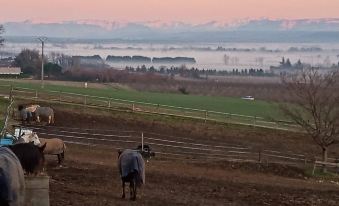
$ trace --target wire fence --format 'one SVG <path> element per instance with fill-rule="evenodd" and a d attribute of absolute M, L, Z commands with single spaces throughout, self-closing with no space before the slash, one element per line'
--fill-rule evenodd
<path fill-rule="evenodd" d="M 33 130 L 43 137 L 52 138 L 59 138 L 67 143 L 79 145 L 83 147 L 96 147 L 100 146 L 107 147 L 111 149 L 116 149 L 135 148 L 142 143 L 145 145 L 149 145 L 160 159 L 190 161 L 225 161 L 275 163 L 279 163 L 291 165 L 304 165 L 313 164 L 322 165 L 325 163 L 318 161 L 322 158 L 301 154 L 297 154 L 292 152 L 284 152 L 267 149 L 263 149 L 259 150 L 249 146 L 229 144 L 226 142 L 207 140 L 193 140 L 189 138 L 175 136 L 171 136 L 148 132 L 106 130 L 86 129 L 49 126 L 40 126 L 32 125 L 24 127 Z M 329 158 L 328 166 L 338 168 L 339 165 L 334 158 Z"/>
<path fill-rule="evenodd" d="M 0 93 L 5 94 L 11 93 L 14 98 L 19 99 L 24 99 L 36 101 L 45 101 L 64 104 L 71 104 L 97 108 L 115 110 L 132 112 L 170 116 L 193 119 L 206 122 L 210 121 L 258 127 L 282 130 L 298 131 L 300 128 L 291 122 L 285 121 L 269 121 L 262 117 L 236 114 L 213 111 L 167 105 L 155 104 L 151 103 L 113 98 L 86 95 L 74 93 L 49 90 L 36 90 L 28 88 L 17 87 L 13 87 L 10 85 L 0 85 Z"/>

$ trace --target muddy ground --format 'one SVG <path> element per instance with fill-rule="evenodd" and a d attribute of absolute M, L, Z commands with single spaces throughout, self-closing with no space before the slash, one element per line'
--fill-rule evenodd
<path fill-rule="evenodd" d="M 305 176 L 303 168 L 272 164 L 246 163 L 235 163 L 223 161 L 213 162 L 168 159 L 164 156 L 156 157 L 146 164 L 146 183 L 139 193 L 137 202 L 121 199 L 121 184 L 116 165 L 117 150 L 99 146 L 92 147 L 68 144 L 64 167 L 56 167 L 56 157 L 47 157 L 47 173 L 51 176 L 50 187 L 50 194 L 51 206 L 74 205 L 170 205 L 334 205 L 339 205 L 339 187 L 337 178 L 322 180 Z M 201 123 L 192 123 L 179 119 L 170 121 L 156 117 L 143 117 L 116 112 L 109 114 L 105 111 L 91 111 L 84 109 L 65 108 L 54 106 L 56 110 L 56 120 L 55 127 L 78 127 L 92 129 L 113 129 L 154 132 L 171 135 L 183 136 L 197 139 L 197 141 L 218 141 L 230 144 L 250 144 L 254 146 L 263 146 L 276 149 L 309 152 L 318 150 L 305 136 L 298 134 L 256 129 L 257 128 L 240 128 L 236 126 L 214 125 L 205 125 Z"/>
<path fill-rule="evenodd" d="M 127 199 L 121 199 L 121 184 L 116 165 L 116 152 L 98 148 L 86 149 L 81 147 L 68 145 L 67 160 L 62 168 L 56 167 L 56 159 L 48 158 L 47 174 L 51 176 L 50 187 L 50 200 L 52 206 L 73 205 L 171 205 L 334 205 L 339 205 L 339 186 L 329 181 L 322 182 L 318 180 L 306 178 L 301 170 L 293 168 L 270 165 L 268 170 L 259 165 L 243 165 L 238 163 L 200 164 L 178 161 L 167 161 L 154 159 L 146 164 L 146 183 L 139 193 L 137 202 L 132 202 Z"/>

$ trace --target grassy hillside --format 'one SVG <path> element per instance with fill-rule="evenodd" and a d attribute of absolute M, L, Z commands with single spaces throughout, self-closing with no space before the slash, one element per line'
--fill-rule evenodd
<path fill-rule="evenodd" d="M 84 88 L 71 86 L 67 86 L 46 84 L 44 90 L 51 90 L 76 93 L 102 97 L 106 97 L 143 102 L 166 105 L 206 110 L 213 111 L 230 113 L 244 115 L 263 117 L 265 118 L 272 117 L 282 119 L 282 115 L 278 108 L 277 104 L 267 102 L 258 100 L 253 101 L 243 100 L 239 98 L 208 96 L 188 95 L 169 93 L 145 92 L 136 91 L 124 89 L 108 88 Z M 15 86 L 41 90 L 39 83 L 27 82 L 10 82 L 2 80 L 0 81 L 0 85 L 11 84 Z"/>

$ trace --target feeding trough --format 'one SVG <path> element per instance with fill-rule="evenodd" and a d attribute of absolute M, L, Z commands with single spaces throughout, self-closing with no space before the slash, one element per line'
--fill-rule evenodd
<path fill-rule="evenodd" d="M 49 176 L 42 175 L 44 176 L 26 176 L 25 179 L 25 206 L 49 206 Z"/>
<path fill-rule="evenodd" d="M 2 137 L 0 137 L 0 146 L 7 145 L 11 145 L 15 143 L 18 139 L 18 138 L 24 134 L 29 134 L 33 133 L 33 130 L 30 129 L 17 126 L 14 126 L 14 135 L 7 133 Z"/>
<path fill-rule="evenodd" d="M 7 145 L 12 145 L 14 141 L 14 137 L 12 135 L 8 134 L 7 133 L 4 137 L 0 138 L 0 146 Z"/>

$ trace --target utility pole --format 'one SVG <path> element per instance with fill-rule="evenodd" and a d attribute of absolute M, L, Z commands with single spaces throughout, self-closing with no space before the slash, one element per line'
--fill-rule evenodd
<path fill-rule="evenodd" d="M 37 39 L 41 42 L 42 46 L 42 58 L 41 73 L 41 88 L 44 88 L 44 47 L 45 41 L 48 39 L 45 37 L 41 37 Z"/>

